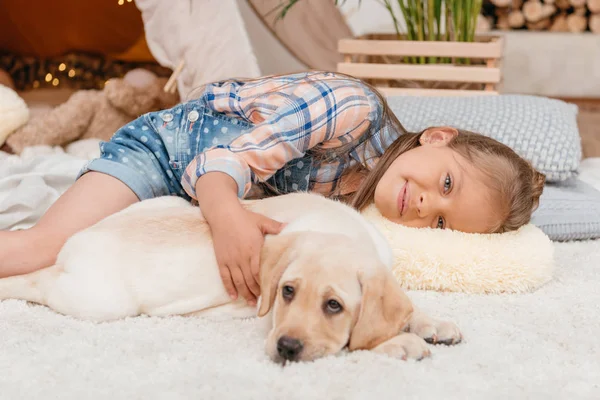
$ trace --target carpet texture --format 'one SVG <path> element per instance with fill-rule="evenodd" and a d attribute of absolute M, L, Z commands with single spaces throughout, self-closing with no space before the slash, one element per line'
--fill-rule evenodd
<path fill-rule="evenodd" d="M 411 298 L 423 309 L 458 322 L 465 337 L 465 342 L 455 347 L 434 346 L 432 358 L 419 362 L 404 362 L 365 352 L 359 352 L 281 368 L 271 363 L 264 353 L 260 324 L 255 320 L 212 321 L 181 318 L 139 318 L 97 325 L 54 314 L 46 308 L 11 300 L 0 304 L 0 399 L 314 399 L 507 399 L 600 399 L 600 342 L 598 338 L 600 325 L 600 241 L 555 244 L 557 267 L 554 280 L 532 294 L 482 295 L 428 292 L 410 292 Z"/>

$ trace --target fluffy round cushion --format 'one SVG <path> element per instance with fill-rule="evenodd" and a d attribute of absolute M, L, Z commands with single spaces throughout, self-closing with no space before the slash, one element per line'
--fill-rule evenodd
<path fill-rule="evenodd" d="M 0 146 L 3 144 L 8 136 L 27 122 L 29 118 L 29 110 L 26 104 L 20 96 L 13 90 L 6 86 L 0 84 Z"/>
<path fill-rule="evenodd" d="M 393 273 L 405 289 L 446 291 L 472 293 L 511 293 L 532 291 L 551 280 L 554 265 L 553 246 L 549 238 L 538 228 L 531 224 L 524 226 L 517 231 L 500 234 L 470 234 L 454 231 L 425 228 L 410 228 L 392 222 L 382 217 L 374 205 L 363 210 L 363 215 L 380 230 L 390 243 L 395 258 Z"/>

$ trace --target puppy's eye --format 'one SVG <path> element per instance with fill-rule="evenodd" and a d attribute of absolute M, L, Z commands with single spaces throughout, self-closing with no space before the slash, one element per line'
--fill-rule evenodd
<path fill-rule="evenodd" d="M 325 311 L 328 313 L 332 314 L 336 314 L 342 311 L 342 307 L 340 303 L 337 301 L 333 299 L 326 301 L 325 307 Z"/>
<path fill-rule="evenodd" d="M 291 300 L 293 298 L 294 294 L 294 288 L 290 286 L 287 285 L 282 288 L 282 294 L 283 298 L 287 300 Z"/>

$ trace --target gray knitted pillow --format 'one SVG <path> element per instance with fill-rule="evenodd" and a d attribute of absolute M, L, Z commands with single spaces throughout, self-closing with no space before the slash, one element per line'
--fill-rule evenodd
<path fill-rule="evenodd" d="M 578 110 L 577 106 L 561 101 L 542 97 L 521 95 L 500 95 L 496 96 L 461 97 L 439 97 L 393 96 L 388 99 L 390 107 L 407 130 L 417 132 L 431 126 L 447 125 L 487 135 L 509 146 L 533 164 L 535 168 L 546 175 L 548 182 L 557 182 L 576 176 L 582 154 L 580 138 L 576 118 Z"/>
<path fill-rule="evenodd" d="M 600 238 L 600 191 L 582 181 L 576 179 L 554 184 L 547 184 L 540 199 L 540 206 L 533 214 L 531 222 L 547 234 L 551 240 L 559 241 L 593 239 Z"/>

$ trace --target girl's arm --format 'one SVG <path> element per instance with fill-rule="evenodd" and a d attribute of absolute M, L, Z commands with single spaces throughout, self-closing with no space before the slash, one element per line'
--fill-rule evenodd
<path fill-rule="evenodd" d="M 244 118 L 263 121 L 227 146 L 217 146 L 198 155 L 186 169 L 181 184 L 191 197 L 197 199 L 212 232 L 217 260 L 224 284 L 231 295 L 235 296 L 234 285 L 247 299 L 250 293 L 258 294 L 258 276 L 259 256 L 265 233 L 279 233 L 281 224 L 263 216 L 244 210 L 238 201 L 248 193 L 253 182 L 266 180 L 291 160 L 302 157 L 306 151 L 320 144 L 329 147 L 338 146 L 358 138 L 368 130 L 379 109 L 376 96 L 358 82 L 347 80 L 340 84 L 339 79 L 336 86 L 327 87 L 327 82 L 322 81 L 296 86 L 292 94 L 273 94 L 273 105 L 266 99 L 244 108 Z M 242 113 L 242 107 L 237 112 Z"/>
<path fill-rule="evenodd" d="M 242 207 L 237 195 L 237 184 L 230 176 L 222 172 L 213 172 L 203 175 L 196 183 L 196 190 L 198 202 L 203 215 L 210 227 L 220 274 L 226 290 L 233 299 L 237 298 L 238 293 L 247 300 L 249 304 L 256 305 L 256 300 L 260 293 L 259 278 L 259 260 L 258 256 L 263 243 L 265 234 L 278 234 L 283 225 L 266 217 L 246 210 Z"/>
<path fill-rule="evenodd" d="M 272 100 L 268 98 L 245 107 L 245 118 L 262 121 L 246 133 L 233 140 L 228 146 L 217 146 L 198 155 L 187 168 L 182 180 L 182 185 L 191 198 L 196 198 L 195 184 L 200 177 L 209 172 L 218 171 L 226 173 L 237 183 L 237 196 L 243 198 L 250 189 L 252 182 L 265 182 L 289 161 L 301 157 L 310 149 L 320 144 L 329 148 L 339 146 L 357 139 L 369 129 L 372 123 L 380 117 L 378 99 L 369 89 L 357 81 L 347 80 L 335 80 L 328 86 L 325 80 L 299 86 L 292 94 L 279 95 L 271 94 Z M 270 102 L 277 103 L 277 107 L 271 106 Z"/>

